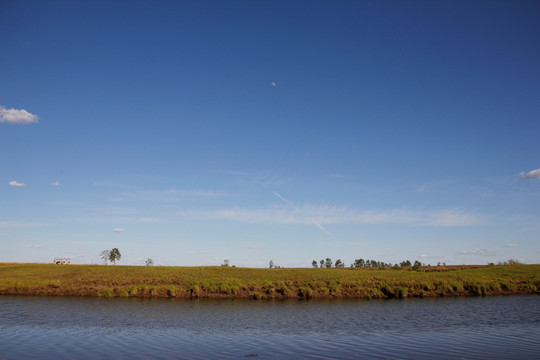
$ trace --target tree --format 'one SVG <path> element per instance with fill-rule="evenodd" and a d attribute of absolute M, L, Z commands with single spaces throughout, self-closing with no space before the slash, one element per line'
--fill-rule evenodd
<path fill-rule="evenodd" d="M 344 263 L 340 260 L 342 259 L 338 259 L 337 261 L 336 259 L 335 266 L 337 268 L 342 268 L 344 267 Z"/>
<path fill-rule="evenodd" d="M 365 266 L 365 262 L 364 259 L 356 259 L 354 265 L 356 267 L 363 267 Z"/>
<path fill-rule="evenodd" d="M 229 259 L 225 258 L 227 259 L 224 259 L 224 263 L 221 265 L 224 267 L 228 267 L 229 265 Z"/>
<path fill-rule="evenodd" d="M 151 258 L 148 258 L 145 263 L 146 263 L 146 266 L 151 266 L 155 263 L 154 262 Z"/>
<path fill-rule="evenodd" d="M 313 260 L 312 263 L 312 267 L 314 268 L 318 268 L 318 264 L 316 260 Z"/>
<path fill-rule="evenodd" d="M 332 266 L 332 260 L 330 258 L 326 258 L 326 260 L 325 264 L 326 268 L 331 268 Z"/>
<path fill-rule="evenodd" d="M 324 260 L 321 259 L 320 262 L 320 267 L 323 268 L 324 266 Z"/>
<path fill-rule="evenodd" d="M 114 265 L 116 265 L 116 261 L 119 261 L 121 257 L 121 255 L 118 249 L 119 248 L 113 248 L 110 252 L 109 256 L 109 260 L 111 263 L 112 261 Z"/>
<path fill-rule="evenodd" d="M 269 263 L 269 268 L 271 269 L 275 267 L 273 260 L 270 260 Z"/>
<path fill-rule="evenodd" d="M 100 254 L 101 259 L 103 259 L 104 263 L 104 265 L 107 265 L 107 263 L 109 260 L 110 254 L 110 250 L 103 250 Z"/>

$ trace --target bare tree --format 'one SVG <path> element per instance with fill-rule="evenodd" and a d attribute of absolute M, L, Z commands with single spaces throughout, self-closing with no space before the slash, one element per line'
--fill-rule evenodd
<path fill-rule="evenodd" d="M 110 250 L 103 250 L 100 254 L 100 256 L 104 263 L 104 265 L 107 265 L 107 263 L 109 260 L 110 254 Z"/>

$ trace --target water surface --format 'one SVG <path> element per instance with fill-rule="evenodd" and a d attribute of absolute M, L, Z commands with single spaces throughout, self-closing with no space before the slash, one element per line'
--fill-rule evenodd
<path fill-rule="evenodd" d="M 527 296 L 356 301 L 287 301 L 120 299 L 0 296 L 0 359 L 70 359 L 75 358 L 94 359 L 112 357 L 119 359 L 236 359 L 243 358 L 274 359 L 279 358 L 340 359 L 532 359 L 540 356 L 540 296 Z"/>

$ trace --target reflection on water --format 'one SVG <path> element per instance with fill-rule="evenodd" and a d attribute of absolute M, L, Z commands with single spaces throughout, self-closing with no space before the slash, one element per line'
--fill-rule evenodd
<path fill-rule="evenodd" d="M 171 359 L 246 358 L 268 359 L 279 358 L 307 358 L 448 359 L 530 359 L 538 357 L 540 346 L 540 297 L 534 296 L 434 299 L 412 299 L 401 301 L 306 301 L 282 302 L 227 300 L 168 300 L 14 297 L 0 297 L 0 359 L 91 358 L 113 357 L 122 359 L 145 358 Z"/>

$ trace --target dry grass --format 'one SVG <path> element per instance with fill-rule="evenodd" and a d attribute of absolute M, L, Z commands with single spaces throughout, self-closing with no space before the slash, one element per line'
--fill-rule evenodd
<path fill-rule="evenodd" d="M 300 298 L 356 298 L 360 299 L 383 298 L 517 294 L 540 294 L 540 265 L 486 266 L 442 267 L 424 267 L 416 271 L 409 269 L 294 269 L 268 269 L 217 267 L 162 267 L 75 265 L 33 264 L 5 264 L 0 264 L 0 294 L 7 295 L 103 296 L 110 297 L 246 298 L 265 299 Z"/>

